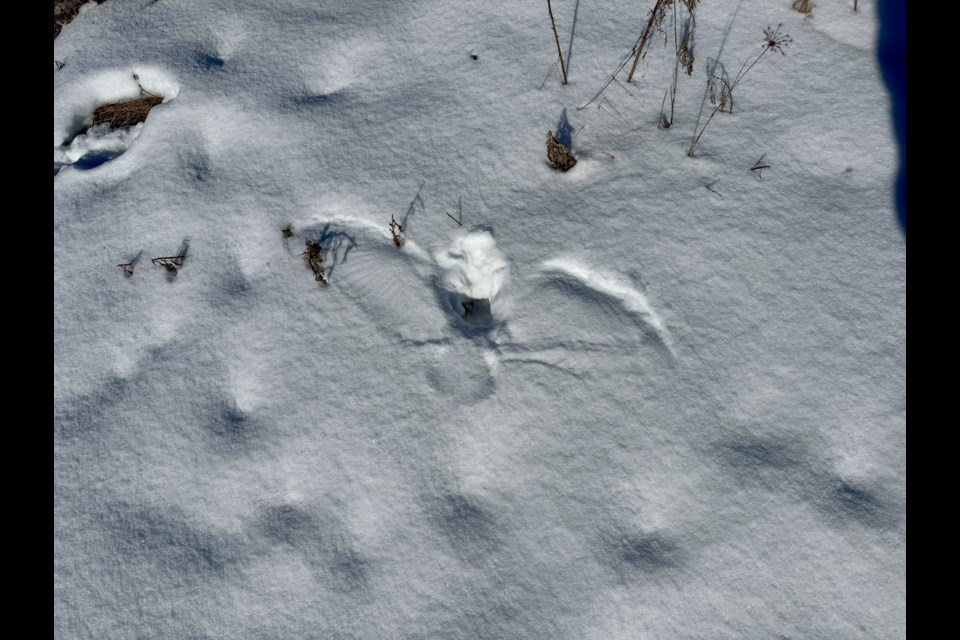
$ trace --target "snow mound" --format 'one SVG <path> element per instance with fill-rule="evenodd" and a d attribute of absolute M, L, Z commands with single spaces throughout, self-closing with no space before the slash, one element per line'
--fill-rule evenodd
<path fill-rule="evenodd" d="M 156 67 L 145 67 L 124 71 L 107 71 L 92 77 L 73 87 L 69 94 L 70 99 L 55 109 L 54 148 L 54 175 L 58 174 L 62 167 L 70 165 L 80 169 L 92 169 L 123 154 L 139 136 L 143 128 L 143 123 L 128 127 L 113 129 L 108 123 L 100 124 L 83 132 L 84 125 L 89 125 L 93 113 L 100 106 L 132 100 L 148 96 L 162 98 L 165 103 L 179 95 L 180 86 L 170 74 Z"/>
<path fill-rule="evenodd" d="M 442 272 L 441 283 L 448 309 L 458 317 L 467 327 L 483 330 L 492 329 L 502 319 L 504 308 L 501 298 L 501 293 L 509 277 L 509 265 L 497 247 L 493 235 L 485 230 L 475 230 L 455 239 L 447 250 L 437 254 L 436 261 Z"/>

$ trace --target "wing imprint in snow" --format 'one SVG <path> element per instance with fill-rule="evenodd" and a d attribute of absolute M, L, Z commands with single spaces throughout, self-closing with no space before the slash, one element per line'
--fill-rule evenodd
<path fill-rule="evenodd" d="M 550 276 L 571 280 L 588 289 L 616 302 L 636 323 L 653 336 L 673 355 L 672 342 L 663 320 L 656 312 L 643 292 L 636 288 L 630 279 L 626 275 L 613 271 L 598 269 L 568 258 L 557 258 L 542 263 L 542 271 Z"/>

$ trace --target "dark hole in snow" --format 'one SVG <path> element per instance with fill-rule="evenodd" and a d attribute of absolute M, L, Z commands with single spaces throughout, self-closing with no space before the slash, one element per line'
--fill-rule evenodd
<path fill-rule="evenodd" d="M 100 166 L 111 160 L 116 158 L 123 154 L 125 150 L 116 150 L 118 149 L 104 150 L 102 149 L 90 151 L 73 163 L 54 162 L 53 170 L 54 176 L 57 176 L 61 169 L 65 166 L 73 166 L 82 170 L 89 170 Z"/>
<path fill-rule="evenodd" d="M 465 294 L 442 289 L 437 292 L 441 308 L 454 317 L 452 323 L 455 328 L 466 336 L 478 336 L 487 333 L 497 326 L 498 322 L 493 315 L 491 308 L 491 300 L 484 298 L 473 298 Z"/>
<path fill-rule="evenodd" d="M 77 168 L 86 170 L 95 168 L 109 161 L 114 159 L 124 152 L 121 150 L 99 150 L 88 152 L 72 165 Z"/>
<path fill-rule="evenodd" d="M 461 306 L 463 310 L 462 318 L 472 324 L 492 324 L 493 320 L 490 308 L 490 301 L 487 299 L 475 299 L 469 298 L 461 301 Z"/>

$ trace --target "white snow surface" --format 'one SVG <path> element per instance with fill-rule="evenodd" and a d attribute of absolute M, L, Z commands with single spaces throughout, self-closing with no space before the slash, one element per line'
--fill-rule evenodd
<path fill-rule="evenodd" d="M 54 632 L 56 638 L 427 638 L 622 639 L 687 638 L 903 638 L 906 632 L 905 241 L 892 212 L 896 155 L 887 97 L 875 58 L 875 3 L 822 1 L 809 19 L 782 0 L 744 0 L 719 59 L 734 72 L 763 46 L 763 28 L 781 23 L 794 43 L 764 56 L 736 88 L 734 114 L 719 113 L 704 132 L 696 159 L 686 156 L 705 90 L 707 58 L 716 57 L 735 3 L 703 0 L 698 10 L 694 74 L 680 74 L 674 127 L 658 129 L 660 105 L 672 75 L 672 45 L 656 34 L 631 86 L 623 69 L 599 99 L 585 108 L 638 39 L 654 1 L 553 0 L 553 9 L 571 83 L 562 87 L 554 63 L 557 50 L 544 1 L 393 0 L 111 0 L 87 6 L 55 41 L 54 98 Z M 134 72 L 144 88 L 165 100 L 130 131 L 93 130 L 64 145 L 99 104 L 138 96 Z M 546 131 L 571 139 L 577 165 L 563 174 L 546 164 Z M 322 243 L 327 287 L 316 282 L 302 255 L 307 239 Z M 150 261 L 187 250 L 176 276 Z M 407 240 L 398 250 L 387 227 L 393 215 Z M 78 160 L 100 150 L 113 158 L 91 168 Z M 139 257 L 129 278 L 116 266 Z"/>

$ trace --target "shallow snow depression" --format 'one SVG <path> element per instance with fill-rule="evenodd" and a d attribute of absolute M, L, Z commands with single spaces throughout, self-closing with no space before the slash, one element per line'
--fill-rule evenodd
<path fill-rule="evenodd" d="M 790 0 L 745 0 L 733 23 L 728 2 L 697 2 L 692 75 L 677 67 L 671 4 L 628 85 L 629 57 L 656 3 L 632 7 L 610 1 L 552 0 L 569 85 L 561 85 L 550 15 L 541 3 L 361 0 L 355 3 L 109 0 L 85 6 L 54 42 L 54 267 L 55 637 L 62 638 L 899 638 L 905 636 L 905 246 L 892 209 L 896 155 L 884 88 L 874 60 L 874 3 L 819 2 L 811 16 L 792 10 Z M 686 151 L 712 110 L 707 69 L 716 93 L 763 50 L 765 29 L 779 25 L 792 43 L 761 58 L 706 127 L 692 159 Z M 155 95 L 149 114 L 133 127 L 92 126 L 97 108 Z M 566 172 L 551 168 L 543 140 L 548 130 L 578 159 Z M 686 2 L 677 4 L 677 34 L 690 33 Z"/>

